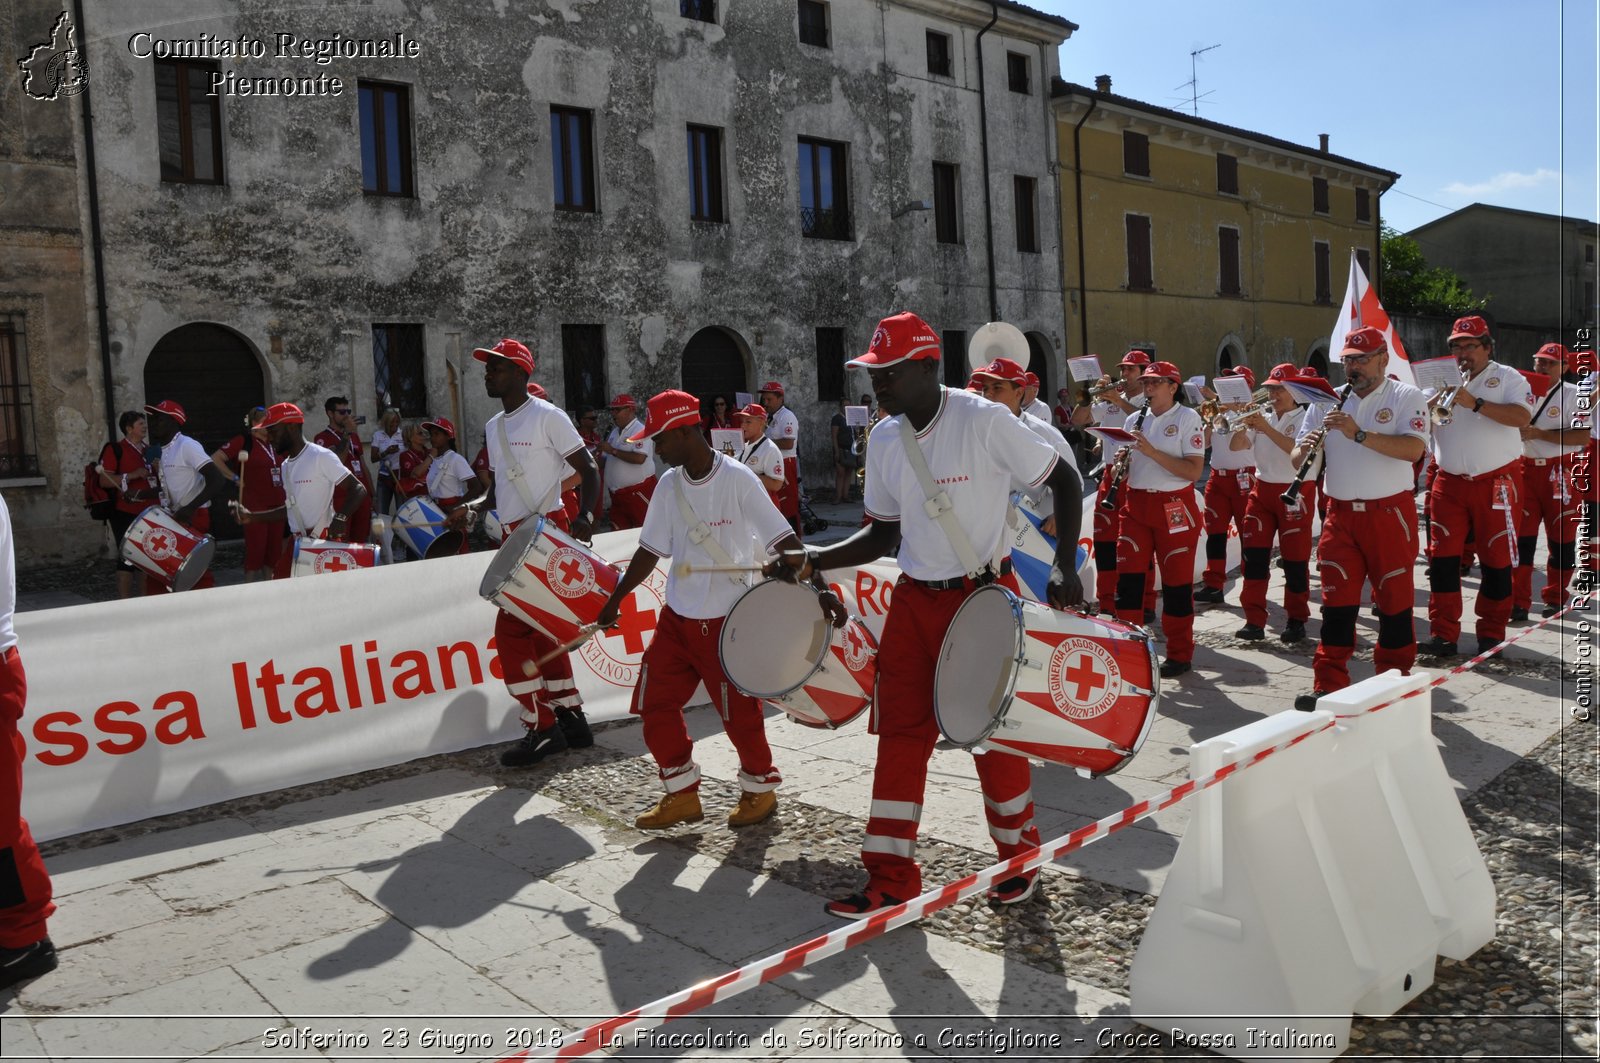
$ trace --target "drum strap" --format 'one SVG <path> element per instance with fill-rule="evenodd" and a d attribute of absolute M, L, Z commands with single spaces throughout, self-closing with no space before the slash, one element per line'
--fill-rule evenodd
<path fill-rule="evenodd" d="M 915 432 L 908 419 L 903 416 L 899 422 L 900 437 L 909 463 L 926 497 L 924 512 L 936 521 L 945 534 L 970 579 L 977 579 L 989 565 L 979 559 L 975 549 L 953 512 L 953 504 L 947 493 L 935 484 Z"/>
<path fill-rule="evenodd" d="M 503 412 L 495 421 L 498 439 L 504 460 L 508 466 L 506 474 L 516 489 L 520 499 L 529 510 L 530 517 L 539 517 L 548 511 L 559 497 L 560 482 L 561 476 L 557 476 L 555 487 L 555 498 L 547 498 L 543 505 L 535 502 L 531 490 L 525 481 L 525 470 L 511 448 L 508 432 L 505 427 L 505 416 Z"/>
<path fill-rule="evenodd" d="M 675 500 L 681 517 L 686 525 L 690 542 L 704 549 L 718 566 L 730 569 L 735 566 L 735 562 L 715 537 L 708 525 L 698 516 L 688 498 L 683 485 L 684 472 L 680 469 L 677 476 L 673 478 Z M 735 575 L 730 575 L 730 579 L 736 584 L 745 585 L 746 581 Z M 715 461 L 725 461 L 724 456 L 719 453 L 714 456 Z"/>

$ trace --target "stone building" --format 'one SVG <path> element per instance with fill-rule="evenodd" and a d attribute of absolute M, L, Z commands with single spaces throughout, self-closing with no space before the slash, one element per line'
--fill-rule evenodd
<path fill-rule="evenodd" d="M 1040 374 L 1059 380 L 1064 336 L 1052 101 L 1057 49 L 1076 26 L 1015 3 L 974 0 L 653 0 L 629 4 L 575 0 L 488 4 L 451 0 L 324 6 L 265 0 L 202 0 L 181 6 L 133 0 L 91 6 L 80 34 L 93 139 L 74 100 L 36 100 L 5 86 L 3 151 L 46 170 L 59 195 L 17 199 L 9 172 L 0 240 L 27 246 L 61 290 L 45 307 L 25 291 L 0 290 L 0 322 L 25 313 L 34 380 L 32 403 L 43 479 L 25 510 L 35 553 L 85 553 L 98 541 L 76 502 L 76 469 L 107 439 L 111 412 L 170 396 L 190 409 L 192 433 L 211 449 L 233 434 L 250 405 L 289 399 L 320 411 L 325 396 L 347 394 L 370 424 L 382 405 L 455 418 L 475 453 L 490 409 L 470 350 L 509 334 L 528 341 L 541 361 L 536 377 L 567 408 L 674 387 L 732 394 L 780 379 L 803 422 L 802 468 L 812 484 L 829 484 L 826 426 L 837 399 L 866 389 L 843 369 L 884 314 L 913 308 L 940 329 L 956 356 L 975 327 L 997 317 L 1025 330 Z M 48 37 L 59 7 L 23 0 L 9 31 L 14 45 Z M 103 289 L 105 335 L 93 326 Z"/>

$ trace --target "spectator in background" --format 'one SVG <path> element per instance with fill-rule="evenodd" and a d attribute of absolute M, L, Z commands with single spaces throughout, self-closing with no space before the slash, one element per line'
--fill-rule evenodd
<path fill-rule="evenodd" d="M 710 403 L 710 410 L 704 418 L 702 424 L 703 431 L 708 442 L 712 440 L 711 431 L 716 430 L 733 430 L 737 428 L 734 419 L 737 413 L 732 408 L 731 400 L 725 395 L 714 395 Z"/>
<path fill-rule="evenodd" d="M 333 452 L 352 472 L 365 490 L 368 496 L 349 519 L 347 541 L 355 543 L 366 542 L 370 532 L 372 505 L 370 497 L 373 487 L 364 457 L 356 418 L 349 400 L 342 396 L 332 396 L 325 400 L 325 410 L 329 424 L 327 428 L 317 434 L 313 442 Z M 341 486 L 341 502 L 345 488 Z"/>
<path fill-rule="evenodd" d="M 833 459 L 834 483 L 834 503 L 843 503 L 849 500 L 851 483 L 858 460 L 854 452 L 852 431 L 847 422 L 845 413 L 846 401 L 842 396 L 838 403 L 838 408 L 830 421 L 830 430 Z"/>
<path fill-rule="evenodd" d="M 265 408 L 258 406 L 245 415 L 246 431 L 212 453 L 212 460 L 228 479 L 237 484 L 239 504 L 248 510 L 262 512 L 284 506 L 285 498 L 278 458 L 268 439 L 267 432 L 259 427 L 266 414 Z M 283 546 L 286 522 L 249 524 L 243 527 L 245 546 L 244 573 L 245 583 L 272 579 Z"/>
<path fill-rule="evenodd" d="M 654 469 L 654 445 L 650 438 L 632 439 L 643 432 L 643 424 L 637 420 L 637 402 L 629 394 L 619 394 L 611 403 L 609 408 L 615 427 L 599 449 L 606 457 L 604 468 L 604 486 L 610 490 L 610 519 L 614 530 L 641 527 L 656 484 Z"/>
<path fill-rule="evenodd" d="M 752 403 L 733 415 L 742 435 L 743 445 L 740 461 L 753 471 L 772 496 L 774 505 L 784 486 L 783 459 L 775 444 L 764 436 L 768 418 L 764 407 L 757 403 Z"/>
<path fill-rule="evenodd" d="M 396 500 L 396 482 L 400 454 L 405 450 L 405 442 L 400 411 L 392 407 L 385 410 L 381 417 L 378 429 L 373 433 L 369 457 L 376 476 L 377 513 L 387 517 L 392 516 Z"/>
<path fill-rule="evenodd" d="M 139 411 L 124 411 L 119 418 L 119 428 L 123 433 L 122 439 L 105 447 L 100 458 L 99 474 L 102 485 L 117 492 L 116 505 L 109 522 L 114 535 L 118 561 L 118 597 L 125 598 L 144 594 L 144 573 L 122 558 L 122 543 L 128 529 L 137 516 L 156 502 L 156 494 L 145 458 L 147 443 L 147 420 Z"/>

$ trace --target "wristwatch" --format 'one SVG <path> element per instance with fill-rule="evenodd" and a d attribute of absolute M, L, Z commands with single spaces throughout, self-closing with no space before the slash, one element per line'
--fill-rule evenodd
<path fill-rule="evenodd" d="M 1480 397 L 1474 397 L 1475 401 L 1473 409 L 1474 413 L 1480 413 L 1486 402 Z"/>
<path fill-rule="evenodd" d="M 1368 435 L 1368 433 L 1364 430 L 1358 429 L 1353 437 L 1353 441 L 1358 445 L 1363 445 Z"/>

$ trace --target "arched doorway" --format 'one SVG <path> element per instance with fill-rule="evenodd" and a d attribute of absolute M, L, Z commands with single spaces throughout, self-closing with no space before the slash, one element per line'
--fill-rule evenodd
<path fill-rule="evenodd" d="M 172 330 L 159 340 L 146 360 L 144 371 L 144 395 L 129 404 L 135 408 L 170 398 L 182 405 L 187 416 L 184 433 L 198 441 L 209 454 L 241 431 L 247 410 L 265 402 L 265 382 L 261 364 L 249 343 L 232 329 L 209 323 L 191 323 Z M 219 539 L 237 538 L 241 533 L 225 506 L 212 505 L 212 535 Z"/>
<path fill-rule="evenodd" d="M 738 392 L 749 392 L 753 386 L 749 378 L 747 348 L 736 332 L 720 326 L 708 326 L 695 333 L 685 346 L 682 359 L 681 388 L 701 400 L 703 414 L 708 413 L 713 395 L 726 395 L 732 405 Z"/>
<path fill-rule="evenodd" d="M 1328 352 L 1328 345 L 1326 340 L 1318 340 L 1312 347 L 1307 357 L 1306 365 L 1317 369 L 1324 378 L 1330 378 Z"/>
<path fill-rule="evenodd" d="M 1038 332 L 1026 332 L 1025 336 L 1029 347 L 1029 361 L 1026 369 L 1037 376 L 1040 382 L 1039 399 L 1049 406 L 1054 406 L 1055 398 L 1051 369 L 1053 353 L 1048 339 Z"/>
<path fill-rule="evenodd" d="M 1214 375 L 1220 375 L 1237 366 L 1248 364 L 1248 358 L 1242 343 L 1236 336 L 1230 334 L 1219 343 L 1216 353 Z"/>

